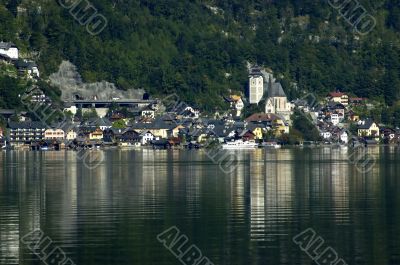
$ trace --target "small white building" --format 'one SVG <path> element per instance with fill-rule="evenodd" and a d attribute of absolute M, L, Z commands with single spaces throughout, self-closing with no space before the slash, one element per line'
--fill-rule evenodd
<path fill-rule="evenodd" d="M 19 56 L 19 51 L 15 44 L 14 44 L 11 42 L 0 42 L 0 55 L 7 57 L 13 60 L 18 60 Z"/>
<path fill-rule="evenodd" d="M 73 129 L 71 129 L 67 131 L 66 134 L 66 140 L 72 140 L 76 139 L 78 135 L 76 131 Z"/>
<path fill-rule="evenodd" d="M 44 133 L 44 139 L 47 140 L 64 140 L 65 136 L 65 134 L 63 130 L 61 129 L 46 129 Z"/>
<path fill-rule="evenodd" d="M 330 119 L 331 123 L 334 125 L 338 125 L 340 123 L 340 119 L 339 114 L 331 114 Z"/>
<path fill-rule="evenodd" d="M 342 133 L 341 131 L 340 137 L 340 141 L 346 144 L 349 142 L 349 133 L 348 135 L 347 131 L 343 131 Z"/>
<path fill-rule="evenodd" d="M 149 131 L 147 131 L 140 134 L 140 141 L 142 145 L 146 145 L 150 143 L 151 141 L 155 140 L 155 136 Z"/>
<path fill-rule="evenodd" d="M 155 117 L 155 110 L 152 109 L 148 107 L 144 109 L 141 112 L 141 116 L 145 118 L 149 118 L 154 119 Z"/>
<path fill-rule="evenodd" d="M 322 137 L 327 140 L 331 138 L 332 137 L 332 133 L 328 131 L 323 131 L 320 133 L 321 137 Z"/>

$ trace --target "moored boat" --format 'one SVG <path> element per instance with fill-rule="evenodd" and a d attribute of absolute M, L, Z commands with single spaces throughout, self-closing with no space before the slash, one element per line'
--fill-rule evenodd
<path fill-rule="evenodd" d="M 280 149 L 281 147 L 281 145 L 276 142 L 263 142 L 260 146 L 260 147 L 265 148 Z"/>
<path fill-rule="evenodd" d="M 253 141 L 233 140 L 235 141 L 233 141 L 227 142 L 223 144 L 222 143 L 222 148 L 225 149 L 251 149 L 249 150 L 258 148 L 258 144 Z"/>

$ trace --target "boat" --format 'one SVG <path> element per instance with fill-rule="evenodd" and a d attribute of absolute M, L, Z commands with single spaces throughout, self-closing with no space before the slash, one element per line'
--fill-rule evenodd
<path fill-rule="evenodd" d="M 137 142 L 133 143 L 121 143 L 119 146 L 120 149 L 137 149 L 141 147 L 141 143 L 140 142 Z"/>
<path fill-rule="evenodd" d="M 258 148 L 258 144 L 253 141 L 233 140 L 235 141 L 233 141 L 227 142 L 223 144 L 222 143 L 222 148 L 225 149 L 251 149 L 249 150 Z"/>
<path fill-rule="evenodd" d="M 263 142 L 261 145 L 262 148 L 267 148 L 280 149 L 282 146 L 279 144 L 275 142 Z"/>

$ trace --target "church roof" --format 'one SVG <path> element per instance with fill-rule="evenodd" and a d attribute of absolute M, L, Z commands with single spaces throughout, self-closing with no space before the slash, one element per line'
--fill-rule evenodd
<path fill-rule="evenodd" d="M 286 97 L 286 95 L 281 84 L 282 83 L 276 82 L 278 83 L 273 83 L 268 85 L 268 97 Z"/>
<path fill-rule="evenodd" d="M 250 70 L 250 76 L 263 76 L 262 71 L 261 73 L 261 68 L 257 65 L 253 67 Z"/>

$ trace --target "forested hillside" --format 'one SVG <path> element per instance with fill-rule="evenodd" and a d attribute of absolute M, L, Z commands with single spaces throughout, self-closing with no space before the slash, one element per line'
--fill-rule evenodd
<path fill-rule="evenodd" d="M 400 2 L 396 0 L 369 0 L 361 2 L 369 13 L 377 19 L 377 25 L 372 32 L 364 36 L 358 35 L 352 28 L 327 1 L 303 0 L 216 0 L 203 1 L 195 0 L 95 0 L 90 1 L 108 20 L 108 25 L 100 35 L 92 36 L 55 0 L 0 0 L 0 39 L 14 42 L 22 49 L 23 55 L 37 60 L 44 77 L 56 71 L 62 59 L 67 59 L 76 64 L 85 81 L 91 82 L 103 80 L 115 82 L 120 89 L 144 88 L 153 95 L 176 92 L 184 98 L 210 110 L 221 104 L 221 95 L 230 90 L 245 92 L 247 77 L 246 61 L 250 61 L 271 68 L 281 80 L 285 89 L 292 98 L 304 91 L 314 91 L 322 95 L 328 91 L 338 89 L 351 92 L 362 97 L 372 97 L 392 105 L 400 98 Z"/>

